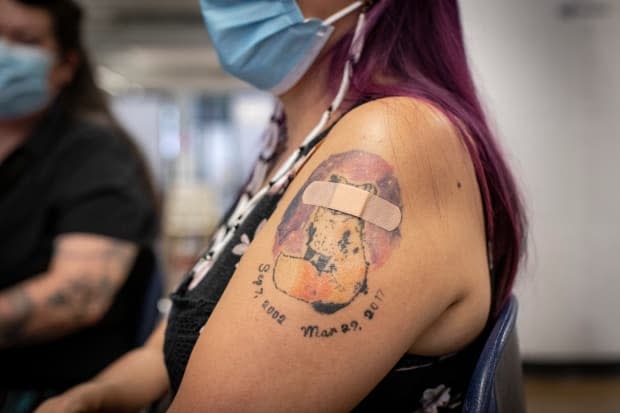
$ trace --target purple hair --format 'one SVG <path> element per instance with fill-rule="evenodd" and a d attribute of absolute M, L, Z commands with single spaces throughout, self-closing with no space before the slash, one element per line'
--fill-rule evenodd
<path fill-rule="evenodd" d="M 347 100 L 349 106 L 356 102 L 390 96 L 406 96 L 426 101 L 441 110 L 457 127 L 472 159 L 481 191 L 485 211 L 487 238 L 489 242 L 489 257 L 492 264 L 493 306 L 492 313 L 496 316 L 510 296 L 526 240 L 526 220 L 520 196 L 514 179 L 504 159 L 498 144 L 489 127 L 470 72 L 464 44 L 458 0 L 380 0 L 368 14 L 365 52 L 355 69 Z M 340 83 L 340 74 L 348 57 L 349 46 L 353 36 L 351 32 L 338 42 L 331 51 L 330 90 L 336 91 Z M 375 76 L 379 73 L 397 81 L 384 84 Z"/>

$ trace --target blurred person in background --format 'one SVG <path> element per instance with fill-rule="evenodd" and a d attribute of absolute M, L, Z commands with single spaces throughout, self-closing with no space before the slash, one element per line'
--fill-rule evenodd
<path fill-rule="evenodd" d="M 82 10 L 71 0 L 0 0 L 0 411 L 14 413 L 31 410 L 43 399 L 91 378 L 105 366 L 135 346 L 142 303 L 147 284 L 154 270 L 153 244 L 157 226 L 155 195 L 145 162 L 136 147 L 111 115 L 104 95 L 96 86 L 91 65 L 81 40 Z"/>
<path fill-rule="evenodd" d="M 170 390 L 174 399 L 169 412 L 271 411 L 286 412 L 349 411 L 458 412 L 484 339 L 510 295 L 524 246 L 525 222 L 516 185 L 486 121 L 468 68 L 457 0 L 390 0 L 370 1 L 332 0 L 201 0 L 201 6 L 214 48 L 227 72 L 281 98 L 266 134 L 264 149 L 245 190 L 204 254 L 172 296 L 172 311 L 146 345 L 117 361 L 96 378 L 46 403 L 39 412 L 126 411 L 143 407 Z"/>

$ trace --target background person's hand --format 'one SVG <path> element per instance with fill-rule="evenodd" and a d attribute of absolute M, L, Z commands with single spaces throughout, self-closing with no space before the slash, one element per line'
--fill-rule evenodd
<path fill-rule="evenodd" d="M 87 383 L 79 385 L 56 397 L 46 400 L 42 405 L 38 407 L 35 413 L 93 413 L 101 411 L 103 396 L 103 385 L 96 383 Z"/>

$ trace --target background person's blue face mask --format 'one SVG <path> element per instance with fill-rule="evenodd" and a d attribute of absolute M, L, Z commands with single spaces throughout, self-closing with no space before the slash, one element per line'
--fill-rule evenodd
<path fill-rule="evenodd" d="M 217 52 L 221 64 L 226 72 L 262 90 L 267 90 L 277 95 L 282 94 L 292 88 L 302 77 L 316 59 L 334 30 L 333 23 L 365 5 L 363 1 L 357 1 L 324 21 L 317 19 L 305 19 L 295 0 L 201 0 L 201 8 L 212 43 Z"/>
<path fill-rule="evenodd" d="M 16 46 L 10 45 L 0 38 L 0 120 L 17 119 L 32 114 L 42 109 L 49 103 L 51 94 L 49 83 L 49 75 L 53 62 L 52 54 L 36 47 Z"/>

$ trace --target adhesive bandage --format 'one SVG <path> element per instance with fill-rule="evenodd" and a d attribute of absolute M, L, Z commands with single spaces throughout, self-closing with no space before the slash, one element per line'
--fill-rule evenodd
<path fill-rule="evenodd" d="M 354 186 L 341 183 L 325 182 L 321 181 L 311 183 L 306 189 L 303 194 L 302 200 L 304 204 L 328 208 L 334 210 L 355 216 L 380 227 L 388 231 L 393 231 L 398 228 L 402 219 L 402 213 L 400 208 L 386 200 L 364 190 Z"/>

